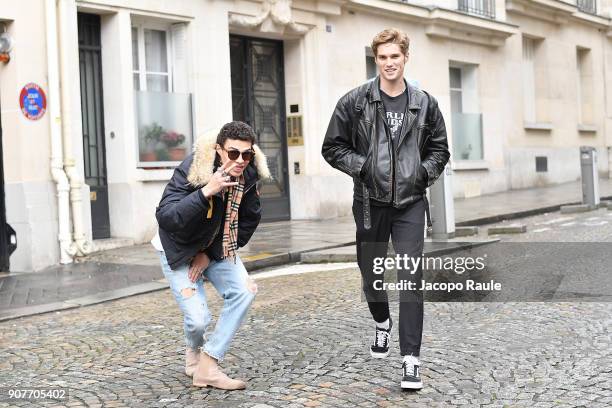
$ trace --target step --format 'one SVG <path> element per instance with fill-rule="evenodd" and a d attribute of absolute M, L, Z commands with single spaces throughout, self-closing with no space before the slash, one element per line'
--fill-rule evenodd
<path fill-rule="evenodd" d="M 525 233 L 527 230 L 526 224 L 510 224 L 508 225 L 502 225 L 490 227 L 487 230 L 488 235 L 511 234 Z"/>
<path fill-rule="evenodd" d="M 133 246 L 135 243 L 133 239 L 129 238 L 108 238 L 106 239 L 97 239 L 92 241 L 92 249 L 91 253 L 109 250 L 122 247 Z"/>

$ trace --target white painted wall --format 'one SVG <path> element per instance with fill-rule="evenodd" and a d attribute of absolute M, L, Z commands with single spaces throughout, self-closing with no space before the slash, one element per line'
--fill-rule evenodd
<path fill-rule="evenodd" d="M 19 95 L 22 87 L 31 82 L 38 84 L 48 94 L 46 48 L 44 39 L 45 19 L 43 1 L 39 7 L 15 7 L 15 2 L 8 0 L 0 0 L 0 22 L 4 23 L 8 32 L 16 42 L 8 64 L 0 63 L 0 111 L 2 130 L 6 213 L 7 221 L 17 232 L 18 248 L 10 258 L 12 271 L 26 271 L 40 269 L 45 266 L 59 262 L 59 245 L 57 239 L 57 217 L 55 188 L 51 180 L 50 167 L 50 159 L 49 116 L 48 111 L 40 120 L 34 121 L 26 119 L 19 107 Z"/>

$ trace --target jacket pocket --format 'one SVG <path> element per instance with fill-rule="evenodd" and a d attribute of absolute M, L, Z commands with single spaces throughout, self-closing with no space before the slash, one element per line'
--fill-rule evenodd
<path fill-rule="evenodd" d="M 417 165 L 415 177 L 415 193 L 418 194 L 424 193 L 427 187 L 428 177 L 427 171 L 420 160 L 419 160 Z"/>
<path fill-rule="evenodd" d="M 375 193 L 376 191 L 373 168 L 373 156 L 372 147 L 370 147 L 365 160 L 361 169 L 359 176 L 360 181 L 366 185 L 371 192 Z"/>

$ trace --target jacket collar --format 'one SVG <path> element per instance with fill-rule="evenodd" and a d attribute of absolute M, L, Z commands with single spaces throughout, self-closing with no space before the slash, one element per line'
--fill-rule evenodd
<path fill-rule="evenodd" d="M 408 82 L 404 79 L 405 86 L 408 91 L 408 110 L 420 110 L 421 108 L 419 103 L 421 98 L 418 93 L 418 89 L 408 84 Z M 380 88 L 380 76 L 376 76 L 374 80 L 370 81 L 369 96 L 369 102 L 372 103 L 381 101 Z"/>
<path fill-rule="evenodd" d="M 216 167 L 216 160 L 217 154 L 215 148 L 218 131 L 209 131 L 199 137 L 194 144 L 193 155 L 193 160 L 190 166 L 187 179 L 193 187 L 198 188 L 202 187 L 208 183 Z M 246 186 L 260 179 L 267 179 L 272 178 L 268 167 L 266 157 L 262 150 L 255 144 L 252 145 L 255 152 L 255 158 L 247 167 L 244 172 Z"/>

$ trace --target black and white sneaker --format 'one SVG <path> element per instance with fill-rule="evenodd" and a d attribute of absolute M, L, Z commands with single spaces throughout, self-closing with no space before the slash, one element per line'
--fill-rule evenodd
<path fill-rule="evenodd" d="M 404 357 L 402 368 L 403 370 L 403 375 L 401 383 L 401 389 L 417 390 L 421 390 L 423 386 L 420 375 L 420 364 L 418 358 L 410 355 Z"/>
<path fill-rule="evenodd" d="M 375 338 L 374 343 L 370 347 L 370 353 L 373 358 L 384 358 L 388 356 L 390 348 L 391 338 L 391 330 L 393 326 L 392 321 L 390 316 L 389 318 L 389 329 L 387 330 L 377 327 L 376 326 Z"/>

